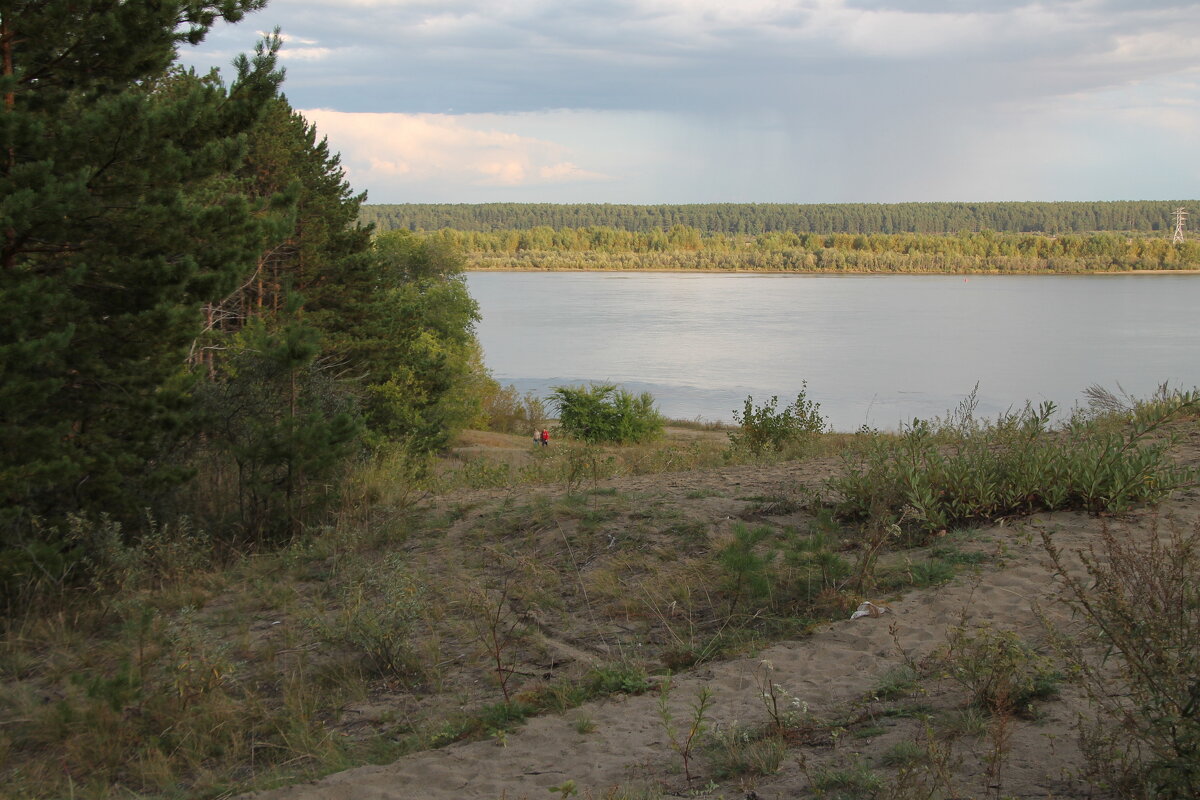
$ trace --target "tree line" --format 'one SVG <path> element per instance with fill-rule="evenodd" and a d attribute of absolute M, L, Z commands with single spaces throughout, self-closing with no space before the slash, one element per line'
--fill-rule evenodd
<path fill-rule="evenodd" d="M 362 206 L 361 219 L 383 230 L 433 231 L 448 228 L 463 231 L 523 230 L 540 227 L 563 229 L 598 227 L 645 233 L 668 230 L 680 224 L 707 233 L 754 235 L 778 232 L 832 234 L 944 233 L 988 230 L 1011 233 L 1165 232 L 1173 229 L 1173 209 L 1196 205 L 1195 201 L 1167 201 L 1041 202 L 936 202 L 880 204 L 858 203 L 832 204 L 762 204 L 728 203 L 668 205 L 512 203 L 457 204 L 374 204 Z"/>
<path fill-rule="evenodd" d="M 199 42 L 217 21 L 236 22 L 266 0 L 124 3 L 101 0 L 33 0 L 6 4 L 0 14 L 0 339 L 0 601 L 12 608 L 34 584 L 82 581 L 114 529 L 128 542 L 151 534 L 166 520 L 188 520 L 235 549 L 285 541 L 325 519 L 349 465 L 391 445 L 417 456 L 443 446 L 453 431 L 480 413 L 476 383 L 483 379 L 473 325 L 479 316 L 462 279 L 463 259 L 440 243 L 399 230 L 377 236 L 358 219 L 364 198 L 347 184 L 337 155 L 282 95 L 278 35 L 266 35 L 252 55 L 238 57 L 231 81 L 179 67 L 178 49 Z"/>
<path fill-rule="evenodd" d="M 831 234 L 778 232 L 756 235 L 709 234 L 692 227 L 677 225 L 666 231 L 637 232 L 605 227 L 512 229 L 492 231 L 441 230 L 425 234 L 426 240 L 466 252 L 472 269 L 676 269 L 788 271 L 953 272 L 1063 272 L 1200 268 L 1200 240 L 1186 240 L 1177 244 L 1164 237 L 1110 233 L 1050 235 L 998 233 L 990 230 L 952 234 Z"/>

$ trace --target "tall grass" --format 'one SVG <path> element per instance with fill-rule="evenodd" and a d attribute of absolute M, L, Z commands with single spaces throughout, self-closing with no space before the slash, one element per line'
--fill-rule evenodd
<path fill-rule="evenodd" d="M 838 516 L 847 520 L 899 526 L 918 540 L 933 532 L 969 523 L 1046 510 L 1124 511 L 1138 504 L 1154 502 L 1197 480 L 1197 470 L 1175 466 L 1167 453 L 1175 441 L 1166 424 L 1200 409 L 1200 394 L 1185 391 L 1138 405 L 1119 420 L 1108 414 L 1077 414 L 1058 428 L 1051 423 L 1056 408 L 1051 402 L 1001 415 L 996 421 L 978 421 L 973 414 L 973 396 L 945 421 L 916 421 L 904 427 L 897 438 L 873 435 L 864 448 L 847 463 L 842 475 L 829 482 Z"/>

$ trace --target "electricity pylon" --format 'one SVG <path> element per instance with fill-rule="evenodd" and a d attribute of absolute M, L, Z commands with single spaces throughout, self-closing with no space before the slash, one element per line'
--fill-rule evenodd
<path fill-rule="evenodd" d="M 1172 240 L 1172 244 L 1178 244 L 1183 242 L 1185 237 L 1184 231 L 1184 227 L 1188 212 L 1184 207 L 1178 207 L 1173 213 L 1176 225 Z"/>

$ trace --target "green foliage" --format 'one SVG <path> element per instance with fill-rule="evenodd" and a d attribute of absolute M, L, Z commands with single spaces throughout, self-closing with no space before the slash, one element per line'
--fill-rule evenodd
<path fill-rule="evenodd" d="M 621 693 L 628 694 L 640 694 L 648 690 L 651 685 L 645 670 L 638 666 L 627 664 L 617 664 L 617 665 L 593 667 L 583 681 L 590 695 L 598 697 Z"/>
<path fill-rule="evenodd" d="M 377 435 L 405 440 L 416 453 L 432 452 L 445 447 L 454 433 L 480 417 L 480 398 L 486 381 L 473 331 L 478 315 L 477 305 L 469 296 L 462 273 L 462 257 L 435 243 L 422 241 L 408 232 L 398 231 L 377 237 L 374 248 L 381 284 L 358 329 L 350 352 L 365 374 L 367 423 Z"/>
<path fill-rule="evenodd" d="M 917 587 L 922 587 L 938 585 L 952 580 L 956 574 L 953 564 L 938 558 L 931 558 L 924 561 L 912 562 L 907 565 L 907 569 L 910 585 Z"/>
<path fill-rule="evenodd" d="M 763 776 L 772 775 L 779 771 L 787 750 L 787 743 L 781 736 L 772 731 L 755 730 L 734 724 L 712 731 L 705 748 L 705 756 L 713 777 L 718 780 L 747 775 L 752 776 Z"/>
<path fill-rule="evenodd" d="M 884 234 L 977 231 L 970 236 L 995 239 L 997 231 L 1018 234 L 1030 232 L 1060 233 L 1100 231 L 1170 231 L 1171 213 L 1179 201 L 1117 201 L 1113 202 L 941 202 L 874 204 L 847 203 L 841 204 L 721 203 L 676 205 L 507 203 L 364 205 L 362 218 L 386 230 L 397 228 L 432 231 L 448 228 L 463 232 L 492 232 L 510 240 L 513 247 L 536 248 L 571 242 L 562 234 L 578 232 L 601 244 L 622 232 L 637 232 L 662 237 L 648 240 L 647 247 L 661 247 L 670 241 L 665 231 L 688 227 L 707 234 L 794 234 L 799 244 L 828 238 L 804 234 Z"/>
<path fill-rule="evenodd" d="M 162 81 L 181 43 L 198 42 L 219 18 L 234 20 L 263 5 L 262 0 L 155 4 L 54 0 L 6 5 L 2 16 L 13 59 L 0 84 L 7 99 L 0 143 L 0 334 L 0 547 L 23 545 L 33 515 L 60 522 L 69 512 L 96 514 L 104 510 L 126 521 L 136 520 L 142 506 L 188 475 L 166 454 L 187 422 L 188 381 L 180 379 L 181 366 L 201 326 L 200 305 L 223 296 L 250 273 L 274 225 L 269 202 L 252 202 L 222 181 L 244 153 L 245 138 L 282 79 L 274 64 L 278 38 L 264 41 L 253 59 L 239 58 L 236 80 L 227 88 L 214 77 L 187 75 L 170 86 Z M 61 537 L 62 527 L 48 527 L 38 535 Z"/>
<path fill-rule="evenodd" d="M 795 401 L 781 410 L 777 409 L 778 397 L 773 395 L 768 403 L 755 407 L 752 397 L 746 397 L 743 412 L 733 411 L 734 420 L 741 428 L 729 432 L 730 445 L 735 450 L 745 450 L 757 457 L 768 451 L 780 451 L 787 445 L 802 441 L 825 431 L 829 427 L 821 414 L 819 404 L 808 399 L 806 393 L 806 384 L 802 384 L 802 388 Z"/>
<path fill-rule="evenodd" d="M 338 497 L 338 487 L 348 459 L 357 449 L 360 427 L 352 399 L 319 361 L 318 333 L 296 316 L 275 329 L 255 319 L 234 337 L 213 381 L 206 382 L 198 392 L 207 420 L 207 449 L 219 459 L 229 459 L 236 465 L 238 490 L 235 517 L 216 520 L 225 524 L 233 523 L 240 537 L 263 543 L 297 535 L 304 526 L 318 521 L 327 505 Z"/>
<path fill-rule="evenodd" d="M 908 665 L 902 665 L 888 670 L 879 680 L 872 692 L 873 697 L 883 700 L 889 700 L 907 696 L 920 687 L 920 677 L 915 669 Z"/>
<path fill-rule="evenodd" d="M 829 485 L 836 495 L 835 510 L 843 519 L 898 525 L 918 538 L 965 523 L 1042 510 L 1073 509 L 1092 511 L 1122 511 L 1141 503 L 1154 501 L 1195 480 L 1195 470 L 1176 468 L 1167 454 L 1173 440 L 1161 430 L 1169 420 L 1197 410 L 1200 396 L 1183 392 L 1167 401 L 1142 408 L 1127 424 L 1114 430 L 1111 420 L 1101 417 L 1072 419 L 1062 431 L 1053 430 L 1050 421 L 1054 408 L 1051 403 L 1004 415 L 994 422 L 981 423 L 973 419 L 969 400 L 960 418 L 937 425 L 916 419 L 896 437 L 873 436 L 865 449 Z"/>
<path fill-rule="evenodd" d="M 634 394 L 611 384 L 592 384 L 586 387 L 556 387 L 549 403 L 558 415 L 561 431 L 568 436 L 591 443 L 632 444 L 648 442 L 662 435 L 663 419 L 654 408 L 654 399 L 650 393 Z"/>
<path fill-rule="evenodd" d="M 412 679 L 421 676 L 423 670 L 410 642 L 415 626 L 419 624 L 425 612 L 424 590 L 410 574 L 403 558 L 397 555 L 372 566 L 363 565 L 359 573 L 348 578 L 338 587 L 332 614 L 314 609 L 308 614 L 307 625 L 320 640 L 334 647 L 345 648 L 360 654 L 367 668 L 374 674 L 390 678 Z"/>
<path fill-rule="evenodd" d="M 697 747 L 710 728 L 709 712 L 714 701 L 713 691 L 707 686 L 701 687 L 697 692 L 694 702 L 689 706 L 685 729 L 680 729 L 676 723 L 675 716 L 670 707 L 671 682 L 669 677 L 661 683 L 658 707 L 660 720 L 671 747 L 681 758 L 686 780 L 689 784 L 692 780 L 691 761 Z"/>
<path fill-rule="evenodd" d="M 1060 648 L 1089 697 L 1097 714 L 1084 728 L 1084 752 L 1094 773 L 1124 798 L 1192 798 L 1200 796 L 1200 638 L 1200 525 L 1186 530 L 1174 524 L 1165 536 L 1156 526 L 1140 537 L 1106 527 L 1098 541 L 1082 554 L 1088 577 L 1081 577 L 1046 532 L 1042 541 L 1054 564 L 1056 577 L 1065 584 L 1069 605 L 1087 620 L 1097 642 L 1111 656 L 1100 665 L 1075 636 L 1059 636 Z"/>
<path fill-rule="evenodd" d="M 844 767 L 827 767 L 816 770 L 810 777 L 810 789 L 819 797 L 835 800 L 858 800 L 873 797 L 884 787 L 884 779 L 861 761 L 856 761 Z"/>
<path fill-rule="evenodd" d="M 1167 236 L 1176 202 L 1119 202 L 1115 203 L 916 203 L 884 205 L 838 205 L 718 204 L 679 206 L 641 206 L 520 204 L 364 206 L 361 217 L 384 229 L 424 230 L 431 240 L 451 244 L 467 253 L 476 269 L 650 269 L 899 272 L 1065 272 L 1194 268 L 1200 261 L 1200 242 L 1173 243 Z"/>
<path fill-rule="evenodd" d="M 1049 658 L 1036 652 L 1014 632 L 986 627 L 971 630 L 961 627 L 953 629 L 947 646 L 939 654 L 937 661 L 948 676 L 968 690 L 975 705 L 989 712 L 999 714 L 1013 713 L 1033 716 L 1033 701 L 1049 698 L 1056 694 L 1062 676 Z"/>
<path fill-rule="evenodd" d="M 722 569 L 722 588 L 730 598 L 731 606 L 735 608 L 746 603 L 757 605 L 769 602 L 772 584 L 769 568 L 777 553 L 771 550 L 764 550 L 760 545 L 773 534 L 772 528 L 764 525 L 753 528 L 740 524 L 733 527 L 734 539 L 718 551 L 717 560 Z"/>
<path fill-rule="evenodd" d="M 489 380 L 483 383 L 482 411 L 488 430 L 516 434 L 528 434 L 541 426 L 545 418 L 545 410 L 542 401 L 530 391 L 521 395 L 513 385 L 502 387 L 496 382 Z"/>
<path fill-rule="evenodd" d="M 929 756 L 926 748 L 913 741 L 902 741 L 895 744 L 883 753 L 880 760 L 883 765 L 896 768 L 910 766 L 918 763 Z"/>

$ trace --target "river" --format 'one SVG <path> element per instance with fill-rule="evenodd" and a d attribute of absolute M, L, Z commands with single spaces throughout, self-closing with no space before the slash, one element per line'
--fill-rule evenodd
<path fill-rule="evenodd" d="M 477 329 L 487 366 L 499 381 L 545 396 L 552 386 L 600 381 L 654 393 L 660 411 L 671 418 L 731 421 L 749 394 L 758 403 L 778 394 L 781 406 L 792 400 L 806 381 L 808 397 L 818 402 L 835 430 L 852 431 L 863 425 L 890 430 L 917 417 L 944 416 L 977 386 L 978 414 L 989 417 L 1031 401 L 1052 400 L 1065 410 L 1083 401 L 1083 391 L 1093 383 L 1145 397 L 1163 382 L 1188 389 L 1200 383 L 1200 275 L 977 276 L 921 275 L 894 276 L 577 272 L 471 272 L 466 279 L 483 317 Z"/>

